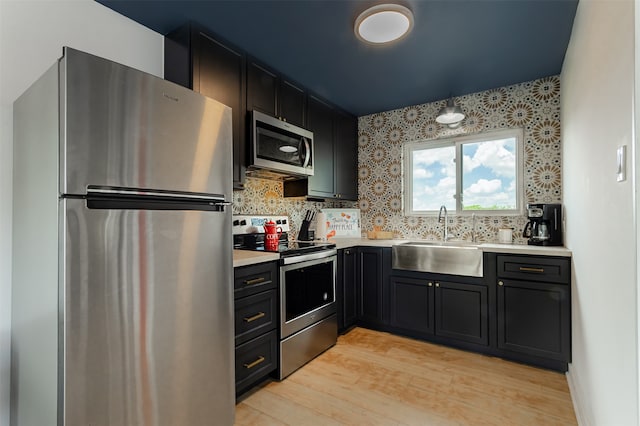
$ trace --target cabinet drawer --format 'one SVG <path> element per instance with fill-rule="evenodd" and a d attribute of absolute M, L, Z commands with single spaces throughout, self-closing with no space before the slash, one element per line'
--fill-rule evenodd
<path fill-rule="evenodd" d="M 256 381 L 265 376 L 276 369 L 277 365 L 277 334 L 275 330 L 236 347 L 235 356 L 235 370 L 236 392 L 241 392 Z"/>
<path fill-rule="evenodd" d="M 499 255 L 497 258 L 497 276 L 503 278 L 513 278 L 523 280 L 570 284 L 570 259 L 539 256 L 515 256 Z"/>
<path fill-rule="evenodd" d="M 236 345 L 247 341 L 259 335 L 276 328 L 277 320 L 277 295 L 275 289 L 235 300 L 235 341 Z"/>
<path fill-rule="evenodd" d="M 234 298 L 244 297 L 271 289 L 275 289 L 278 281 L 277 270 L 277 266 L 276 262 L 268 262 L 255 265 L 240 267 L 234 269 Z"/>

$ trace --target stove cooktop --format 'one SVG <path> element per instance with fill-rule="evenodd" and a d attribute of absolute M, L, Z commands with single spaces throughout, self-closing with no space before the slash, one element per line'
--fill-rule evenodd
<path fill-rule="evenodd" d="M 305 254 L 320 251 L 334 249 L 336 244 L 322 241 L 303 241 L 295 240 L 289 241 L 289 218 L 285 216 L 244 216 L 238 215 L 233 217 L 233 248 L 235 249 L 278 253 L 283 257 L 287 257 Z M 280 237 L 277 250 L 266 250 L 264 242 L 265 237 L 263 223 L 269 220 L 273 220 L 283 231 Z"/>

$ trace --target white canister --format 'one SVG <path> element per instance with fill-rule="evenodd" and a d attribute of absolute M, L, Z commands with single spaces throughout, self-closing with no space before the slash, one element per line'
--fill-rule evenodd
<path fill-rule="evenodd" d="M 325 213 L 320 212 L 316 215 L 315 224 L 315 238 L 319 240 L 325 241 L 327 238 L 328 229 L 327 226 L 327 218 Z"/>
<path fill-rule="evenodd" d="M 500 228 L 498 231 L 498 242 L 504 244 L 512 244 L 513 242 L 513 229 L 511 228 Z"/>

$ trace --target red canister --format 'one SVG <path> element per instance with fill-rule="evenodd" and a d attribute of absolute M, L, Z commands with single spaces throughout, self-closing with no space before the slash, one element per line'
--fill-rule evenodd
<path fill-rule="evenodd" d="M 282 233 L 282 228 L 276 225 L 276 223 L 272 221 L 269 221 L 264 223 L 265 237 L 265 250 L 270 251 L 278 251 L 278 246 L 280 237 Z"/>

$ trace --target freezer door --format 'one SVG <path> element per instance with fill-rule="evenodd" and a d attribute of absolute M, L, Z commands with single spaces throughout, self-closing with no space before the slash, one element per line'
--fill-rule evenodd
<path fill-rule="evenodd" d="M 131 68 L 66 47 L 64 55 L 60 63 L 61 113 L 60 193 L 65 194 L 85 194 L 88 186 L 103 186 L 223 194 L 231 199 L 232 183 L 232 142 L 231 109 L 220 103 L 180 86 Z"/>
<path fill-rule="evenodd" d="M 235 401 L 234 381 L 231 225 L 230 212 L 87 209 L 82 199 L 62 199 L 61 204 L 64 236 L 61 305 L 61 344 L 62 412 L 64 425 L 233 425 Z"/>

